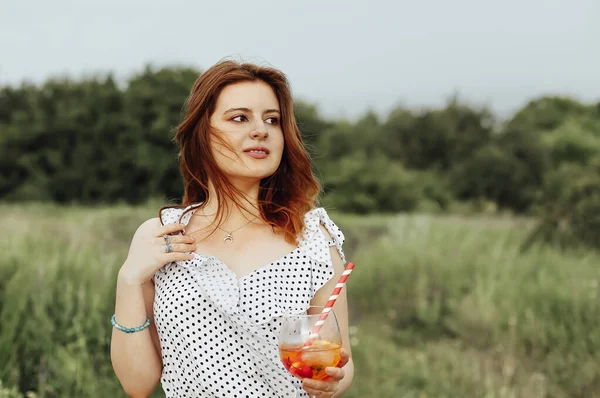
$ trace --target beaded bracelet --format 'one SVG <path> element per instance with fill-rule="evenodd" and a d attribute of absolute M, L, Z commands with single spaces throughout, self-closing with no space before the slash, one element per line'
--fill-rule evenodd
<path fill-rule="evenodd" d="M 145 329 L 150 325 L 150 321 L 149 317 L 147 317 L 146 322 L 141 326 L 136 327 L 132 328 L 128 328 L 121 325 L 116 322 L 115 316 L 114 314 L 111 318 L 111 322 L 114 327 L 126 333 L 132 333 L 144 330 Z"/>

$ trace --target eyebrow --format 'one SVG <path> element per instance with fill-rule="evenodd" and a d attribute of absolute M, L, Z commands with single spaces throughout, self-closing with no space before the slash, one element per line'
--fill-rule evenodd
<path fill-rule="evenodd" d="M 243 108 L 231 108 L 225 111 L 224 114 L 241 111 L 244 112 L 250 112 L 252 111 L 248 108 L 247 108 L 241 107 Z M 280 113 L 280 111 L 276 109 L 268 109 L 263 112 L 264 113 Z"/>

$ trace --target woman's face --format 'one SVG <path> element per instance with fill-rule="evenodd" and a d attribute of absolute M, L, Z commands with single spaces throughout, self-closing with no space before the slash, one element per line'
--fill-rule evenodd
<path fill-rule="evenodd" d="M 280 110 L 279 103 L 274 92 L 269 85 L 261 81 L 236 83 L 228 86 L 223 89 L 218 97 L 215 110 L 210 119 L 210 123 L 219 137 L 231 145 L 235 154 L 213 137 L 210 141 L 212 150 L 218 166 L 230 180 L 241 179 L 258 181 L 275 173 L 281 161 L 284 145 L 284 139 L 280 119 Z"/>

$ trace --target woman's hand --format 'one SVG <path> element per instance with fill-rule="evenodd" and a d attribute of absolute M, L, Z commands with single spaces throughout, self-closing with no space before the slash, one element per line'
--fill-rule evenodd
<path fill-rule="evenodd" d="M 342 368 L 349 360 L 349 354 L 343 347 L 341 350 L 341 359 L 337 367 L 329 367 L 325 369 L 329 377 L 323 380 L 304 379 L 302 385 L 303 389 L 308 392 L 311 396 L 333 398 L 338 390 L 338 383 L 344 378 L 345 374 L 344 370 Z"/>
<path fill-rule="evenodd" d="M 153 219 L 146 222 L 139 227 L 134 236 L 131 243 L 128 256 L 125 262 L 119 272 L 119 277 L 125 279 L 128 283 L 141 285 L 151 279 L 156 271 L 163 266 L 171 262 L 189 260 L 194 258 L 194 255 L 189 253 L 196 250 L 195 240 L 189 236 L 179 235 L 171 235 L 184 229 L 184 225 L 180 224 L 171 224 L 162 226 L 157 219 Z M 166 246 L 165 235 L 170 235 L 170 242 L 173 251 L 169 253 L 165 252 Z"/>

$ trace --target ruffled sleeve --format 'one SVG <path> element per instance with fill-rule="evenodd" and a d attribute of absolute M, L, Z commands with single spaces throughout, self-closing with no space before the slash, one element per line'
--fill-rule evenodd
<path fill-rule="evenodd" d="M 305 230 L 303 235 L 299 242 L 299 246 L 311 260 L 312 296 L 334 276 L 334 269 L 331 254 L 330 247 L 335 246 L 344 264 L 346 263 L 345 256 L 342 248 L 345 238 L 343 232 L 331 219 L 324 208 L 317 208 L 312 210 L 305 215 Z M 321 226 L 324 226 L 331 237 L 331 241 L 322 231 Z"/>
<path fill-rule="evenodd" d="M 174 208 L 166 208 L 161 210 L 160 215 L 160 220 L 162 225 L 166 225 L 173 224 L 177 223 L 182 212 L 182 209 Z"/>
<path fill-rule="evenodd" d="M 169 207 L 164 209 L 160 212 L 160 217 L 162 225 L 181 223 L 186 226 L 194 212 L 189 210 L 196 210 L 194 209 L 200 205 L 198 204 L 194 205 L 190 205 L 184 208 L 173 207 Z"/>

